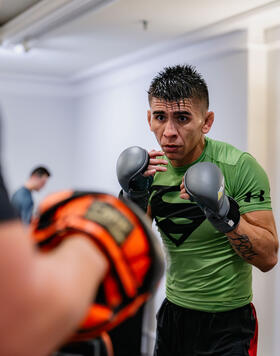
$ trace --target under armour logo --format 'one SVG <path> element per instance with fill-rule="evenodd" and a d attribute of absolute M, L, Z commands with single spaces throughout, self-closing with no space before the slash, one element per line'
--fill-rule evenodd
<path fill-rule="evenodd" d="M 259 198 L 259 201 L 264 201 L 264 192 L 265 194 L 264 190 L 260 190 L 260 194 L 258 195 L 259 194 L 254 194 L 254 195 L 250 192 L 246 193 L 246 198 L 243 200 L 246 202 L 250 202 L 251 200 L 251 198 Z"/>

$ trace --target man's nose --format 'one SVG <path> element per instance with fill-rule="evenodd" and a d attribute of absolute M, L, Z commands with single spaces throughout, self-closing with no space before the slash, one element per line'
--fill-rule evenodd
<path fill-rule="evenodd" d="M 177 134 L 177 129 L 173 121 L 171 120 L 167 120 L 164 130 L 163 136 L 164 135 L 166 137 L 176 136 Z"/>

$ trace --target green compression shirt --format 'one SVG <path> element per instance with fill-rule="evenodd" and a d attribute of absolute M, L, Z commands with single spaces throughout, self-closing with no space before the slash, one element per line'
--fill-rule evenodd
<path fill-rule="evenodd" d="M 185 171 L 192 165 L 198 162 L 206 161 L 215 163 L 223 172 L 225 179 L 225 188 L 226 194 L 234 198 L 239 205 L 241 214 L 258 210 L 271 210 L 270 188 L 267 176 L 263 169 L 250 154 L 243 152 L 228 144 L 210 139 L 205 137 L 205 148 L 200 157 L 190 165 L 174 168 L 169 161 L 166 172 L 158 172 L 155 176 L 151 190 L 150 203 L 152 216 L 155 220 L 164 243 L 167 259 L 166 295 L 169 300 L 177 305 L 192 309 L 212 312 L 229 310 L 243 306 L 252 300 L 252 266 L 236 254 L 224 234 L 217 231 L 205 217 L 200 208 L 195 203 L 179 198 L 180 186 Z"/>

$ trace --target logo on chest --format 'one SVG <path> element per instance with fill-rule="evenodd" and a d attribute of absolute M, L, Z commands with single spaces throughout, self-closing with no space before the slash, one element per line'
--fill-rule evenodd
<path fill-rule="evenodd" d="M 180 246 L 202 223 L 206 218 L 201 209 L 194 203 L 184 200 L 180 203 L 176 202 L 168 202 L 167 197 L 173 192 L 180 192 L 180 186 L 169 186 L 155 185 L 151 188 L 152 197 L 150 201 L 153 219 L 156 221 L 157 225 L 164 233 L 176 246 Z"/>
<path fill-rule="evenodd" d="M 264 197 L 265 192 L 264 190 L 260 190 L 260 194 L 252 194 L 252 192 L 249 192 L 245 194 L 246 196 L 244 200 L 246 202 L 251 202 L 251 200 L 252 198 L 257 199 L 260 201 L 264 201 L 265 200 Z"/>

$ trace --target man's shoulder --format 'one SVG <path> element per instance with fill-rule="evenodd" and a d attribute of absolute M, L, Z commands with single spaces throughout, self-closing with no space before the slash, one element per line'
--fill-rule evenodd
<path fill-rule="evenodd" d="M 241 157 L 245 157 L 249 155 L 249 154 L 226 142 L 221 141 L 212 139 L 211 138 L 207 138 L 207 144 L 206 155 L 209 160 L 222 164 L 231 165 L 235 166 L 240 159 Z"/>
<path fill-rule="evenodd" d="M 22 186 L 23 187 L 18 188 L 14 193 L 12 197 L 12 199 L 19 198 L 26 198 L 31 197 L 31 192 L 26 187 Z"/>
<path fill-rule="evenodd" d="M 25 193 L 27 189 L 23 186 L 21 186 L 21 187 L 17 189 L 14 193 L 14 195 Z"/>

